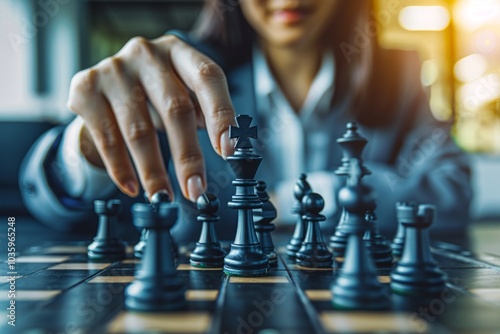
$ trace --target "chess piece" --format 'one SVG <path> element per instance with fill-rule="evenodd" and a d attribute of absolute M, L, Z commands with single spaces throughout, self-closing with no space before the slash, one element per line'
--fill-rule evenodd
<path fill-rule="evenodd" d="M 307 225 L 307 231 L 301 247 L 296 254 L 296 262 L 300 267 L 319 268 L 331 267 L 333 263 L 332 254 L 327 248 L 322 236 L 319 224 L 319 222 L 326 220 L 326 217 L 320 214 L 324 207 L 324 200 L 318 193 L 309 193 L 303 197 L 303 208 L 305 212 L 303 219 Z"/>
<path fill-rule="evenodd" d="M 232 200 L 228 204 L 229 208 L 238 210 L 238 218 L 237 229 L 235 239 L 231 246 L 230 253 L 224 258 L 224 271 L 227 275 L 248 276 L 257 276 L 266 274 L 269 267 L 269 259 L 262 251 L 261 246 L 257 238 L 254 226 L 253 217 L 253 210 L 262 208 L 263 204 L 255 193 L 254 188 L 258 183 L 253 179 L 263 158 L 254 153 L 250 138 L 257 139 L 257 126 L 250 127 L 252 119 L 249 115 L 240 115 L 236 117 L 237 127 L 230 125 L 229 132 L 230 138 L 236 138 L 235 151 L 234 155 L 228 157 L 227 160 L 236 177 L 232 183 L 236 188 L 236 194 L 232 196 Z"/>
<path fill-rule="evenodd" d="M 373 189 L 362 182 L 363 172 L 360 160 L 353 158 L 349 162 L 350 173 L 347 185 L 339 191 L 339 203 L 345 208 L 346 212 L 344 231 L 348 234 L 348 238 L 344 263 L 331 289 L 333 294 L 333 303 L 335 307 L 343 309 L 385 309 L 391 305 L 385 288 L 378 280 L 373 260 L 368 254 L 362 236 L 369 227 L 369 223 L 365 220 L 365 214 L 375 204 L 375 194 Z"/>
<path fill-rule="evenodd" d="M 414 205 L 402 204 L 397 209 L 397 213 L 398 219 L 405 228 L 405 242 L 402 256 L 397 266 L 391 273 L 391 288 L 393 292 L 404 295 L 420 296 L 429 295 L 439 295 L 445 287 L 445 275 L 438 267 L 433 258 L 431 253 L 428 233 L 428 229 L 435 220 L 435 207 L 430 205 L 419 205 L 418 208 Z"/>
<path fill-rule="evenodd" d="M 397 232 L 391 243 L 391 247 L 393 251 L 393 255 L 398 258 L 400 258 L 402 254 L 405 240 L 405 229 L 403 224 L 399 221 L 398 222 L 398 227 Z M 396 211 L 399 206 L 404 205 L 410 205 L 410 203 L 397 202 L 396 207 Z"/>
<path fill-rule="evenodd" d="M 262 181 L 258 181 L 257 186 L 255 187 L 257 195 L 264 205 L 261 209 L 254 210 L 254 218 L 260 218 L 260 220 L 254 222 L 254 226 L 256 231 L 257 237 L 261 245 L 263 253 L 266 254 L 269 259 L 269 263 L 272 267 L 277 265 L 277 256 L 271 234 L 275 229 L 275 225 L 271 223 L 277 216 L 277 212 L 275 206 L 270 202 L 268 193 L 266 191 L 266 183 Z"/>
<path fill-rule="evenodd" d="M 341 138 L 337 139 L 337 143 L 341 148 L 343 155 L 341 166 L 335 171 L 335 174 L 341 176 L 348 176 L 350 172 L 350 161 L 354 158 L 360 161 L 362 170 L 362 175 L 368 175 L 372 173 L 362 164 L 362 153 L 368 141 L 358 133 L 358 125 L 354 122 L 349 122 L 346 127 L 347 129 L 346 133 Z M 330 238 L 329 245 L 333 251 L 335 257 L 344 257 L 345 253 L 348 234 L 344 229 L 344 225 L 346 221 L 346 211 L 343 209 L 337 226 L 334 233 Z"/>
<path fill-rule="evenodd" d="M 185 289 L 183 282 L 176 274 L 173 258 L 170 234 L 170 230 L 177 220 L 178 210 L 176 204 L 160 202 L 154 211 L 151 205 L 140 203 L 134 204 L 132 210 L 134 225 L 139 228 L 145 228 L 148 232 L 148 237 L 141 265 L 132 284 L 128 286 L 125 292 L 125 305 L 127 309 L 146 312 L 156 312 L 176 310 L 185 307 L 186 303 L 184 295 Z"/>
<path fill-rule="evenodd" d="M 366 231 L 363 238 L 364 243 L 367 248 L 368 252 L 374 260 L 376 267 L 381 268 L 389 268 L 393 266 L 393 261 L 392 250 L 389 244 L 385 239 L 379 232 L 378 228 L 375 222 L 377 218 L 374 211 L 369 211 L 366 215 L 366 219 L 369 223 L 369 227 Z"/>
<path fill-rule="evenodd" d="M 224 258 L 226 252 L 222 249 L 215 232 L 214 224 L 219 222 L 219 217 L 217 214 L 219 207 L 219 201 L 217 197 L 210 193 L 206 193 L 199 196 L 197 200 L 197 208 L 200 213 L 197 218 L 198 222 L 202 223 L 202 228 L 199 240 L 196 244 L 196 248 L 190 253 L 190 264 L 196 267 L 207 268 L 222 267 Z"/>
<path fill-rule="evenodd" d="M 291 212 L 297 215 L 297 221 L 293 235 L 289 243 L 286 247 L 286 252 L 289 257 L 294 258 L 296 254 L 301 247 L 306 234 L 307 226 L 302 217 L 305 213 L 303 208 L 302 201 L 304 196 L 312 191 L 310 186 L 306 179 L 307 178 L 306 174 L 301 174 L 297 182 L 294 187 L 295 204 Z"/>
<path fill-rule="evenodd" d="M 147 236 L 148 238 L 148 233 L 146 229 L 142 229 L 140 239 L 138 243 L 134 246 L 134 256 L 139 259 L 142 258 L 146 244 Z"/>
<path fill-rule="evenodd" d="M 152 195 L 151 202 L 149 202 L 148 195 L 145 191 L 144 196 L 146 203 L 151 203 L 152 210 L 156 212 L 159 203 L 171 203 L 170 197 L 166 191 L 160 191 Z M 139 259 L 142 258 L 148 237 L 148 233 L 144 228 L 141 232 L 140 240 L 134 247 L 134 256 Z M 173 250 L 174 257 L 178 255 L 178 247 L 173 238 L 172 237 L 171 243 Z"/>
<path fill-rule="evenodd" d="M 99 224 L 97 234 L 92 243 L 88 247 L 88 259 L 95 262 L 117 261 L 125 258 L 126 256 L 125 243 L 115 236 L 114 230 L 115 230 L 114 222 L 120 211 L 121 205 L 121 200 L 111 200 L 107 201 L 97 200 L 94 203 L 94 211 L 99 217 Z"/>

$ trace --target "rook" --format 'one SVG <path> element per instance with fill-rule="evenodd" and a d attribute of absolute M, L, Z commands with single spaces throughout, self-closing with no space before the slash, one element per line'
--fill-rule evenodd
<path fill-rule="evenodd" d="M 397 210 L 398 219 L 405 228 L 405 242 L 402 256 L 397 266 L 391 274 L 391 289 L 398 294 L 418 296 L 425 295 L 437 295 L 441 293 L 445 287 L 445 275 L 438 267 L 434 261 L 431 254 L 428 233 L 428 229 L 435 219 L 435 207 L 430 205 L 419 205 L 418 208 L 413 205 L 401 204 Z"/>
<path fill-rule="evenodd" d="M 176 276 L 171 245 L 170 230 L 177 220 L 178 210 L 176 205 L 169 203 L 158 203 L 155 212 L 149 204 L 136 203 L 132 208 L 133 219 L 136 226 L 148 230 L 148 237 L 140 269 L 136 274 L 136 278 L 132 284 L 128 286 L 125 292 L 125 305 L 127 309 L 147 312 L 176 310 L 185 307 L 185 288 L 181 279 Z"/>
<path fill-rule="evenodd" d="M 403 224 L 399 221 L 398 222 L 398 227 L 397 232 L 391 243 L 391 247 L 393 251 L 394 256 L 398 258 L 400 258 L 402 254 L 405 240 L 405 228 Z M 412 204 L 406 203 L 401 202 L 396 204 L 396 209 L 397 211 L 399 206 L 408 206 Z"/>

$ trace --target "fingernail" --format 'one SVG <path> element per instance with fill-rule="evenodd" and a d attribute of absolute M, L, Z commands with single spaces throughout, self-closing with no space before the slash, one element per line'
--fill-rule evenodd
<path fill-rule="evenodd" d="M 226 158 L 234 153 L 234 147 L 235 143 L 234 139 L 230 139 L 229 136 L 229 130 L 227 130 L 221 135 L 220 140 L 221 152 L 220 152 L 223 158 L 226 159 Z"/>
<path fill-rule="evenodd" d="M 137 189 L 135 181 L 127 181 L 124 186 L 124 187 L 130 194 L 135 195 L 137 191 Z"/>
<path fill-rule="evenodd" d="M 197 198 L 204 192 L 201 177 L 197 175 L 193 175 L 195 176 L 192 176 L 188 179 L 187 184 L 188 195 L 191 202 L 196 202 Z"/>

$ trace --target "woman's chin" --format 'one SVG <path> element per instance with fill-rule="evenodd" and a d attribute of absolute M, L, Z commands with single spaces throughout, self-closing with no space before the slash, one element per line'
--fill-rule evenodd
<path fill-rule="evenodd" d="M 306 33 L 302 32 L 287 32 L 285 33 L 275 33 L 271 35 L 273 36 L 268 36 L 267 41 L 272 45 L 276 47 L 291 48 L 311 43 L 310 37 Z"/>

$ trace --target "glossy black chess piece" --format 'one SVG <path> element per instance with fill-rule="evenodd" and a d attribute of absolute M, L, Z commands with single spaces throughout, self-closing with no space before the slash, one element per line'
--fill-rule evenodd
<path fill-rule="evenodd" d="M 197 200 L 197 208 L 199 212 L 197 219 L 202 225 L 201 233 L 195 248 L 190 255 L 190 264 L 195 267 L 207 268 L 222 267 L 226 253 L 221 247 L 220 243 L 217 239 L 214 224 L 218 223 L 220 219 L 216 212 L 219 210 L 219 201 L 217 197 L 210 193 L 206 193 L 199 196 Z"/>
<path fill-rule="evenodd" d="M 125 243 L 115 236 L 115 223 L 116 217 L 119 213 L 121 208 L 121 200 L 111 200 L 107 201 L 97 200 L 94 203 L 94 211 L 99 217 L 99 221 L 98 230 L 93 242 L 88 247 L 88 257 L 90 261 L 97 262 L 117 261 L 125 258 L 126 254 L 126 248 Z"/>
<path fill-rule="evenodd" d="M 264 205 L 261 209 L 254 210 L 254 224 L 257 236 L 263 252 L 268 256 L 270 266 L 277 266 L 277 255 L 271 234 L 275 229 L 275 225 L 271 222 L 277 218 L 277 212 L 275 206 L 270 201 L 269 195 L 266 191 L 266 183 L 262 181 L 258 181 L 257 186 L 255 187 L 257 195 Z"/>
<path fill-rule="evenodd" d="M 236 194 L 232 196 L 232 200 L 228 203 L 228 207 L 232 209 L 238 210 L 238 218 L 237 229 L 235 239 L 231 246 L 230 252 L 226 256 L 224 260 L 224 271 L 227 275 L 248 276 L 256 276 L 265 275 L 269 268 L 269 259 L 263 252 L 255 231 L 253 219 L 253 210 L 262 208 L 262 203 L 255 193 L 254 188 L 258 183 L 253 179 L 263 158 L 254 153 L 250 138 L 257 139 L 257 126 L 250 127 L 252 119 L 249 115 L 239 115 L 236 119 L 237 127 L 230 125 L 229 132 L 230 138 L 236 138 L 235 151 L 234 155 L 228 157 L 227 161 L 237 178 L 232 183 L 236 188 Z"/>
<path fill-rule="evenodd" d="M 349 235 L 348 238 L 344 263 L 331 289 L 333 294 L 333 303 L 336 308 L 361 310 L 366 309 L 386 309 L 391 305 L 386 289 L 378 280 L 373 260 L 369 255 L 362 237 L 370 225 L 365 218 L 366 213 L 373 206 L 376 199 L 373 189 L 362 182 L 363 172 L 360 161 L 353 157 L 350 162 L 350 172 L 348 184 L 339 191 L 339 203 L 346 209 L 345 232 Z"/>
<path fill-rule="evenodd" d="M 299 266 L 313 268 L 320 268 L 331 267 L 333 264 L 333 258 L 332 253 L 328 250 L 323 238 L 319 224 L 319 222 L 325 221 L 326 217 L 320 214 L 324 207 L 324 200 L 318 193 L 307 193 L 303 199 L 303 206 L 305 214 L 302 216 L 307 225 L 307 231 L 301 247 L 296 254 L 296 261 Z"/>
<path fill-rule="evenodd" d="M 146 229 L 149 233 L 140 268 L 136 273 L 135 280 L 125 290 L 125 305 L 127 309 L 146 312 L 158 312 L 182 309 L 186 306 L 185 295 L 185 287 L 182 280 L 176 274 L 173 258 L 170 234 L 170 230 L 177 220 L 178 214 L 178 208 L 175 204 L 162 202 L 157 204 L 155 211 L 150 204 L 136 203 L 132 208 L 133 220 L 136 227 Z"/>
<path fill-rule="evenodd" d="M 402 256 L 397 266 L 391 273 L 391 288 L 393 292 L 398 294 L 415 296 L 434 295 L 438 295 L 446 288 L 446 276 L 438 267 L 431 254 L 428 229 L 435 220 L 435 207 L 430 205 L 419 205 L 418 208 L 414 205 L 402 204 L 397 209 L 397 213 L 398 219 L 405 228 L 405 242 Z"/>
<path fill-rule="evenodd" d="M 403 224 L 399 221 L 398 220 L 398 225 L 397 232 L 393 239 L 391 243 L 391 247 L 393 251 L 393 254 L 396 258 L 400 258 L 402 254 L 404 246 L 405 240 L 405 228 Z M 415 205 L 410 203 L 399 202 L 397 203 L 396 204 L 396 211 L 399 206 L 404 205 Z"/>
<path fill-rule="evenodd" d="M 295 258 L 296 254 L 301 247 L 306 234 L 307 226 L 301 217 L 305 214 L 303 207 L 302 200 L 304 196 L 312 191 L 312 190 L 306 178 L 307 178 L 306 174 L 301 174 L 297 182 L 294 187 L 294 191 L 295 203 L 291 213 L 297 214 L 297 220 L 295 228 L 293 235 L 291 239 L 286 247 L 286 254 L 291 258 Z"/>
<path fill-rule="evenodd" d="M 367 249 L 369 253 L 372 257 L 377 268 L 391 268 L 393 264 L 392 248 L 386 240 L 380 233 L 378 228 L 376 224 L 376 216 L 373 211 L 369 211 L 366 215 L 366 219 L 369 223 L 369 227 L 366 231 L 364 235 L 363 240 Z"/>
<path fill-rule="evenodd" d="M 368 175 L 372 173 L 362 164 L 362 153 L 368 141 L 358 133 L 358 125 L 354 122 L 349 122 L 346 127 L 347 131 L 341 138 L 337 139 L 337 143 L 341 148 L 343 156 L 341 165 L 335 172 L 336 175 L 343 176 L 348 176 L 350 172 L 350 162 L 353 157 L 361 162 L 362 175 Z M 334 256 L 340 258 L 344 257 L 345 253 L 348 234 L 344 229 L 346 221 L 346 213 L 343 207 L 340 218 L 334 233 L 330 238 L 329 243 L 330 248 L 333 250 Z"/>
<path fill-rule="evenodd" d="M 144 198 L 147 203 L 151 203 L 152 211 L 156 211 L 159 203 L 170 203 L 171 201 L 170 197 L 166 191 L 160 191 L 152 195 L 151 202 L 150 202 L 148 198 L 148 194 L 144 192 Z M 138 243 L 134 247 L 134 256 L 137 258 L 142 258 L 148 237 L 148 231 L 142 228 L 140 239 Z M 173 250 L 174 257 L 178 255 L 178 246 L 172 237 L 171 243 Z"/>

